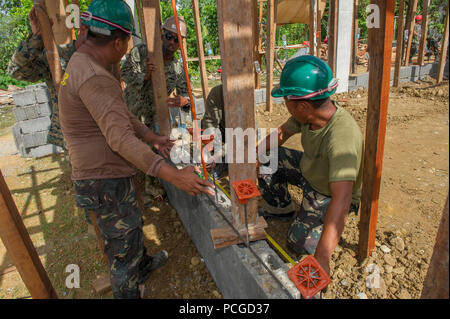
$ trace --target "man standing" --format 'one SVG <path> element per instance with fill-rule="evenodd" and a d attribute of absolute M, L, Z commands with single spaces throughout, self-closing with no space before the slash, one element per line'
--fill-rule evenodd
<path fill-rule="evenodd" d="M 82 21 L 89 29 L 86 41 L 71 58 L 59 91 L 59 100 L 61 127 L 66 139 L 72 166 L 72 177 L 76 194 L 77 206 L 92 211 L 100 229 L 108 261 L 112 290 L 115 298 L 139 298 L 138 285 L 145 282 L 152 271 L 160 267 L 167 261 L 168 255 L 166 251 L 162 251 L 153 256 L 147 256 L 144 244 L 142 215 L 138 205 L 133 180 L 137 168 L 149 175 L 160 177 L 192 195 L 202 193 L 215 194 L 207 188 L 214 186 L 193 174 L 197 170 L 193 167 L 177 170 L 164 161 L 162 157 L 154 153 L 146 143 L 152 145 L 163 155 L 167 156 L 172 146 L 168 138 L 156 135 L 127 110 L 127 106 L 123 98 L 120 82 L 109 71 L 113 66 L 118 64 L 126 52 L 130 36 L 134 31 L 133 15 L 129 6 L 123 0 L 93 0 L 87 12 L 82 14 Z"/>
<path fill-rule="evenodd" d="M 14 79 L 32 82 L 36 82 L 42 79 L 46 82 L 50 95 L 52 106 L 51 125 L 47 139 L 47 143 L 56 145 L 65 148 L 64 139 L 60 128 L 58 106 L 58 99 L 56 90 L 53 83 L 52 77 L 47 58 L 36 13 L 36 5 L 34 5 L 30 11 L 29 16 L 32 32 L 27 39 L 21 42 L 10 60 L 8 67 L 8 72 Z M 77 40 L 64 45 L 58 46 L 58 51 L 63 72 L 72 55 L 82 44 L 86 40 L 87 29 L 83 26 L 81 26 L 79 35 Z"/>
<path fill-rule="evenodd" d="M 129 110 L 148 127 L 158 132 L 156 113 L 156 107 L 154 101 L 154 95 L 151 78 L 152 73 L 155 69 L 155 65 L 150 60 L 148 56 L 148 50 L 145 43 L 141 43 L 131 49 L 122 67 L 121 73 L 121 77 L 126 84 L 124 94 Z M 170 108 L 177 107 L 181 107 L 183 111 L 189 114 L 190 106 L 188 97 L 188 91 L 183 66 L 180 60 L 176 60 L 174 54 L 178 51 L 179 46 L 176 27 L 174 17 L 169 17 L 163 25 L 162 44 L 165 77 L 166 81 L 168 99 L 167 104 Z M 165 193 L 164 189 L 157 179 L 150 176 L 145 176 L 145 192 L 153 197 L 162 199 Z M 181 36 L 186 38 L 186 26 L 183 17 L 179 17 Z M 139 176 L 137 184 L 140 185 L 144 183 L 144 176 Z M 185 118 L 179 118 L 179 123 L 185 122 Z M 175 113 L 182 114 L 181 110 Z"/>
<path fill-rule="evenodd" d="M 303 197 L 300 209 L 287 234 L 287 242 L 289 247 L 298 254 L 312 254 L 329 274 L 329 261 L 343 231 L 346 216 L 349 211 L 358 211 L 361 193 L 363 146 L 363 137 L 359 127 L 350 114 L 336 103 L 330 100 L 330 96 L 336 92 L 337 80 L 333 78 L 331 70 L 326 63 L 314 56 L 301 56 L 287 62 L 281 74 L 280 87 L 272 89 L 272 97 L 283 97 L 291 118 L 278 129 L 278 146 L 282 145 L 294 134 L 301 133 L 301 139 L 304 152 L 278 147 L 278 170 L 271 175 L 262 175 L 259 179 L 259 185 L 264 200 L 259 212 L 261 216 L 292 218 L 295 212 L 288 189 L 288 184 L 294 185 L 303 189 Z M 266 139 L 266 149 L 258 149 L 262 153 L 270 149 L 270 140 L 269 135 Z"/>

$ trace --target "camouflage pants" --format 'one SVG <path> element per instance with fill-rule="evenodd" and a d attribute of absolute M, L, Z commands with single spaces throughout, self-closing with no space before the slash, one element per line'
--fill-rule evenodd
<path fill-rule="evenodd" d="M 303 195 L 300 210 L 297 214 L 287 233 L 287 245 L 294 251 L 299 254 L 314 254 L 316 248 L 321 236 L 325 216 L 331 197 L 326 196 L 314 190 L 303 176 L 300 169 L 300 163 L 303 153 L 298 151 L 282 147 L 278 148 L 278 170 L 272 175 L 263 175 L 258 181 L 262 196 L 264 200 L 262 208 L 273 214 L 287 213 L 291 212 L 295 209 L 292 202 L 288 189 L 288 184 L 296 186 L 302 189 Z M 357 211 L 359 209 L 352 204 L 351 210 Z"/>
<path fill-rule="evenodd" d="M 63 149 L 67 150 L 66 142 L 63 135 L 60 125 L 59 116 L 59 109 L 56 102 L 52 102 L 53 106 L 52 109 L 51 120 L 51 124 L 47 138 L 47 143 L 62 147 Z"/>
<path fill-rule="evenodd" d="M 138 285 L 147 279 L 142 271 L 152 258 L 146 254 L 142 229 L 143 223 L 141 211 L 138 207 L 133 177 L 126 178 L 88 180 L 74 181 L 77 206 L 93 212 L 100 230 L 109 267 L 111 284 L 114 298 L 139 298 L 139 292 Z"/>

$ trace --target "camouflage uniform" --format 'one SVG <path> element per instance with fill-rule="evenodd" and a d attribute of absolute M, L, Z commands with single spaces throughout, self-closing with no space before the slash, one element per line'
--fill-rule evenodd
<path fill-rule="evenodd" d="M 74 181 L 77 206 L 93 212 L 100 230 L 104 244 L 105 254 L 107 255 L 110 272 L 110 279 L 114 298 L 139 298 L 138 285 L 145 282 L 148 278 L 150 273 L 148 269 L 152 261 L 152 257 L 147 255 L 142 231 L 143 223 L 141 212 L 138 207 L 133 177 L 125 178 L 86 180 Z"/>
<path fill-rule="evenodd" d="M 131 49 L 121 69 L 121 77 L 126 84 L 124 92 L 124 96 L 129 110 L 147 126 L 158 133 L 156 113 L 156 107 L 154 103 L 154 97 L 152 81 L 144 80 L 146 72 L 146 60 L 148 56 L 147 44 L 141 43 Z M 176 95 L 188 96 L 188 91 L 183 66 L 181 62 L 174 59 L 164 66 L 165 76 L 168 96 L 176 91 Z M 145 183 L 145 192 L 155 197 L 162 197 L 165 193 L 159 181 L 155 178 L 138 173 L 138 183 Z"/>
<path fill-rule="evenodd" d="M 285 214 L 294 212 L 295 208 L 291 200 L 291 197 L 288 191 L 288 184 L 296 186 L 302 189 L 303 193 L 303 197 L 300 209 L 294 221 L 291 225 L 287 235 L 287 241 L 288 245 L 291 249 L 299 254 L 314 254 L 316 248 L 321 236 L 324 219 L 331 197 L 325 196 L 314 190 L 303 176 L 300 170 L 300 163 L 303 153 L 298 151 L 282 147 L 278 148 L 278 170 L 272 175 L 264 175 L 258 179 L 260 191 L 264 200 L 260 206 L 263 211 L 273 214 Z M 359 208 L 359 204 L 352 204 L 350 210 L 357 212 Z"/>
<path fill-rule="evenodd" d="M 146 72 L 146 60 L 148 55 L 147 46 L 143 43 L 137 45 L 131 49 L 122 67 L 121 76 L 126 85 L 124 93 L 126 102 L 131 113 L 143 121 L 143 123 L 152 129 L 156 129 L 156 108 L 154 104 L 154 95 L 151 81 L 144 80 Z M 188 97 L 188 91 L 183 66 L 181 62 L 174 59 L 163 67 L 164 69 L 168 96 L 176 91 L 176 95 Z"/>
<path fill-rule="evenodd" d="M 48 143 L 66 148 L 64 139 L 61 130 L 59 121 L 58 102 L 57 93 L 53 83 L 45 49 L 41 36 L 30 35 L 27 39 L 21 42 L 10 60 L 8 67 L 8 72 L 14 79 L 32 82 L 36 82 L 42 79 L 46 82 L 50 95 L 52 107 L 51 124 L 47 140 Z M 58 47 L 58 51 L 63 72 L 75 50 L 74 40 L 69 43 Z"/>

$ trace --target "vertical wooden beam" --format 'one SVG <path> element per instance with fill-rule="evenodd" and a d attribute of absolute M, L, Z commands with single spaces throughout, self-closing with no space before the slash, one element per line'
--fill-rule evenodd
<path fill-rule="evenodd" d="M 146 43 L 147 38 L 145 33 L 145 29 L 144 16 L 143 11 L 142 0 L 135 0 L 136 7 L 137 9 L 137 13 L 139 21 L 140 30 L 141 36 L 143 42 Z"/>
<path fill-rule="evenodd" d="M 7 250 L 25 285 L 34 299 L 57 299 L 56 293 L 41 262 L 24 224 L 6 183 L 0 169 L 0 236 Z"/>
<path fill-rule="evenodd" d="M 167 106 L 167 89 L 164 68 L 164 64 L 162 48 L 161 31 L 161 21 L 159 0 L 142 0 L 143 8 L 144 26 L 146 37 L 146 41 L 148 52 L 148 56 L 153 63 L 155 64 L 156 68 L 152 75 L 152 84 L 154 95 L 154 100 L 156 108 L 156 112 L 158 120 L 159 134 L 165 136 L 169 136 L 171 127 L 170 122 L 169 110 Z"/>
<path fill-rule="evenodd" d="M 200 71 L 202 86 L 202 90 L 203 96 L 205 103 L 209 92 L 208 80 L 207 75 L 205 62 L 204 51 L 203 43 L 200 17 L 198 0 L 192 0 L 193 13 L 194 17 L 196 35 L 197 43 L 197 48 L 199 60 Z"/>
<path fill-rule="evenodd" d="M 359 228 L 359 255 L 360 259 L 364 259 L 370 255 L 375 243 L 376 229 L 378 210 L 378 205 L 386 128 L 386 124 L 390 84 L 390 77 L 393 31 L 394 14 L 395 8 L 395 0 L 371 0 L 371 4 L 376 4 L 380 9 L 380 28 L 373 28 L 369 29 L 369 40 L 368 45 L 371 49 L 370 54 L 368 103 L 365 146 L 363 182 Z"/>
<path fill-rule="evenodd" d="M 421 33 L 418 56 L 418 65 L 423 65 L 426 43 L 427 36 L 428 30 L 428 19 L 430 0 L 423 0 L 422 18 Z"/>
<path fill-rule="evenodd" d="M 399 82 L 401 65 L 402 65 L 403 50 L 404 44 L 403 39 L 404 41 L 404 18 L 405 0 L 399 0 L 398 19 L 397 33 L 396 44 L 396 57 L 395 62 L 394 75 L 393 86 L 398 88 Z"/>
<path fill-rule="evenodd" d="M 319 8 L 319 3 L 318 1 L 316 5 L 317 9 L 317 12 L 316 29 L 315 37 L 316 41 L 316 53 L 317 57 L 320 57 L 321 45 L 321 21 L 322 13 L 320 9 Z"/>
<path fill-rule="evenodd" d="M 442 216 L 440 225 L 437 234 L 433 252 L 421 295 L 421 299 L 449 299 L 449 198 L 448 196 Z"/>
<path fill-rule="evenodd" d="M 408 39 L 406 48 L 405 53 L 405 61 L 404 65 L 407 66 L 409 65 L 410 50 L 411 48 L 412 40 L 414 35 L 415 17 L 417 6 L 417 0 L 410 0 L 408 8 L 407 22 L 408 34 Z"/>
<path fill-rule="evenodd" d="M 352 41 L 352 50 L 351 57 L 352 55 L 351 64 L 351 73 L 356 74 L 357 64 L 356 58 L 358 50 L 358 41 L 357 37 L 358 23 L 358 0 L 354 0 L 354 12 L 353 16 Z"/>
<path fill-rule="evenodd" d="M 59 86 L 62 79 L 63 73 L 60 61 L 57 47 L 50 22 L 49 17 L 44 9 L 44 0 L 39 0 L 39 6 L 36 7 L 36 13 L 39 23 L 42 38 L 46 51 L 47 58 L 52 77 L 53 83 L 57 93 L 59 90 Z"/>
<path fill-rule="evenodd" d="M 329 30 L 328 39 L 328 63 L 334 75 L 336 74 L 336 56 L 338 23 L 338 8 L 339 0 L 330 0 L 329 9 L 329 17 L 328 26 Z"/>
<path fill-rule="evenodd" d="M 449 5 L 447 5 L 446 15 L 445 22 L 444 31 L 441 42 L 441 49 L 438 68 L 437 79 L 437 83 L 439 83 L 443 80 L 444 70 L 447 58 L 447 51 L 449 36 Z"/>
<path fill-rule="evenodd" d="M 310 48 L 310 55 L 316 56 L 317 44 L 316 38 L 317 28 L 317 10 L 318 12 L 317 4 L 317 0 L 310 0 L 309 22 L 309 28 Z"/>
<path fill-rule="evenodd" d="M 253 63 L 258 62 L 259 64 L 259 39 L 258 8 L 258 0 L 253 0 L 252 4 L 254 12 L 253 17 Z M 256 66 L 254 66 L 254 76 L 255 88 L 259 88 L 260 84 L 260 75 L 257 71 Z"/>
<path fill-rule="evenodd" d="M 275 0 L 267 0 L 267 10 L 268 14 L 267 19 L 267 29 L 266 48 L 265 52 L 266 58 L 266 111 L 272 112 L 273 106 L 273 100 L 271 95 L 271 91 L 273 87 L 273 79 L 274 57 L 274 51 L 276 31 L 275 18 Z"/>
<path fill-rule="evenodd" d="M 52 29 L 54 34 L 55 40 L 57 44 L 65 44 L 71 41 L 71 34 L 70 30 L 66 26 L 66 14 L 64 5 L 63 0 L 46 0 L 45 3 L 45 7 L 49 17 L 51 17 L 53 24 Z"/>
<path fill-rule="evenodd" d="M 227 128 L 242 128 L 245 132 L 246 128 L 255 128 L 254 85 L 253 63 L 251 58 L 253 54 L 253 11 L 252 0 L 217 0 L 218 10 L 219 34 L 223 71 L 222 75 L 224 99 L 225 121 Z M 238 150 L 244 153 L 244 163 L 237 163 L 233 157 L 233 163 L 229 163 L 230 181 L 230 188 L 233 189 L 231 182 L 248 179 L 256 180 L 256 163 L 248 163 L 249 140 L 247 136 L 244 146 Z M 242 229 L 245 224 L 243 205 L 239 204 L 235 192 L 231 190 L 232 198 L 232 206 L 233 223 L 237 229 Z M 255 224 L 257 217 L 257 199 L 251 199 L 247 205 L 248 219 L 249 225 Z M 235 142 L 233 152 L 235 157 L 238 149 Z"/>

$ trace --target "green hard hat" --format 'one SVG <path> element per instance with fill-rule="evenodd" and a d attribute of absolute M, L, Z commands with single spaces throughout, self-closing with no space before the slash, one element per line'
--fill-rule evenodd
<path fill-rule="evenodd" d="M 105 35 L 110 35 L 113 30 L 119 29 L 125 32 L 125 33 L 137 36 L 135 28 L 134 20 L 131 8 L 122 0 L 93 0 L 88 9 L 88 10 L 81 15 L 82 23 L 89 26 L 91 31 Z"/>
<path fill-rule="evenodd" d="M 335 93 L 338 83 L 338 81 L 333 77 L 332 72 L 327 63 L 314 56 L 307 55 L 303 55 L 290 60 L 287 62 L 282 71 L 280 82 L 280 86 L 272 90 L 271 95 L 274 97 L 282 97 L 287 96 L 291 99 L 297 99 L 318 100 L 326 98 Z"/>

